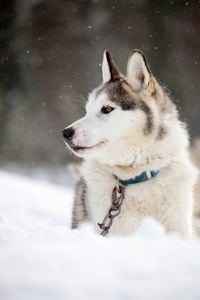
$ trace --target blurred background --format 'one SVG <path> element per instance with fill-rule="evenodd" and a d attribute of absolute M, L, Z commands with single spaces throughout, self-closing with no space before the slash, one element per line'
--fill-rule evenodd
<path fill-rule="evenodd" d="M 108 48 L 121 72 L 125 73 L 128 56 L 134 48 L 139 48 L 144 52 L 153 73 L 158 80 L 168 87 L 181 112 L 182 119 L 186 121 L 192 138 L 200 136 L 200 124 L 199 120 L 200 112 L 200 86 L 199 82 L 200 74 L 200 1 L 194 1 L 171 0 L 167 1 L 153 0 L 131 0 L 127 1 L 101 0 L 1 0 L 0 5 L 0 143 L 0 168 L 15 172 L 28 174 L 63 184 L 70 184 L 66 174 L 66 166 L 69 161 L 75 160 L 74 156 L 67 150 L 61 135 L 61 130 L 84 115 L 84 107 L 80 100 L 82 97 L 87 98 L 88 93 L 95 87 L 101 83 L 101 66 L 103 51 Z"/>

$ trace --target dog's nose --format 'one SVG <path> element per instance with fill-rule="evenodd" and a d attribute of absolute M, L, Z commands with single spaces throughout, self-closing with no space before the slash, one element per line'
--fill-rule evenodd
<path fill-rule="evenodd" d="M 65 140 L 69 140 L 74 135 L 75 131 L 73 128 L 74 127 L 70 127 L 65 129 L 62 131 L 63 136 Z"/>

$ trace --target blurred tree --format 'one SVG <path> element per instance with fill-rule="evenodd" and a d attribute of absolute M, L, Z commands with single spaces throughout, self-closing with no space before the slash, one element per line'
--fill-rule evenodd
<path fill-rule="evenodd" d="M 20 68 L 18 58 L 18 54 L 13 48 L 14 30 L 14 20 L 16 16 L 16 0 L 2 0 L 0 4 L 0 76 L 0 93 L 1 97 L 0 108 L 0 126 L 1 130 L 0 139 L 0 145 L 1 143 L 0 152 L 1 158 L 5 158 L 4 154 L 7 152 L 7 145 L 10 141 L 10 136 L 8 123 L 11 118 L 12 112 L 19 103 L 20 101 L 20 96 L 19 87 L 22 86 L 22 78 L 20 75 Z M 12 153 L 12 142 L 10 145 L 10 150 Z"/>

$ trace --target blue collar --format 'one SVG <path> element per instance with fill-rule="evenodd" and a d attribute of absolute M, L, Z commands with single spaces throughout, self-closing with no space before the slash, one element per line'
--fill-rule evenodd
<path fill-rule="evenodd" d="M 144 171 L 141 175 L 137 176 L 134 178 L 132 178 L 128 180 L 120 180 L 123 185 L 126 185 L 139 183 L 147 181 L 152 178 L 156 176 L 159 172 L 161 170 L 156 170 L 158 171 L 152 171 L 148 172 L 152 175 L 148 177 L 147 174 L 148 173 Z"/>

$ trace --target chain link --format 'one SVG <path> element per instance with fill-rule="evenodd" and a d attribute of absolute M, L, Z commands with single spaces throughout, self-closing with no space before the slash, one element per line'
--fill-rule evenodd
<path fill-rule="evenodd" d="M 123 187 L 119 185 L 119 179 L 117 178 L 116 188 L 115 186 L 112 193 L 112 205 L 108 213 L 105 217 L 102 223 L 98 223 L 97 225 L 103 230 L 101 233 L 101 235 L 105 236 L 109 231 L 113 223 L 113 219 L 120 214 L 121 210 L 121 206 L 124 196 L 124 189 Z M 108 223 L 107 225 L 106 227 L 106 223 Z"/>

